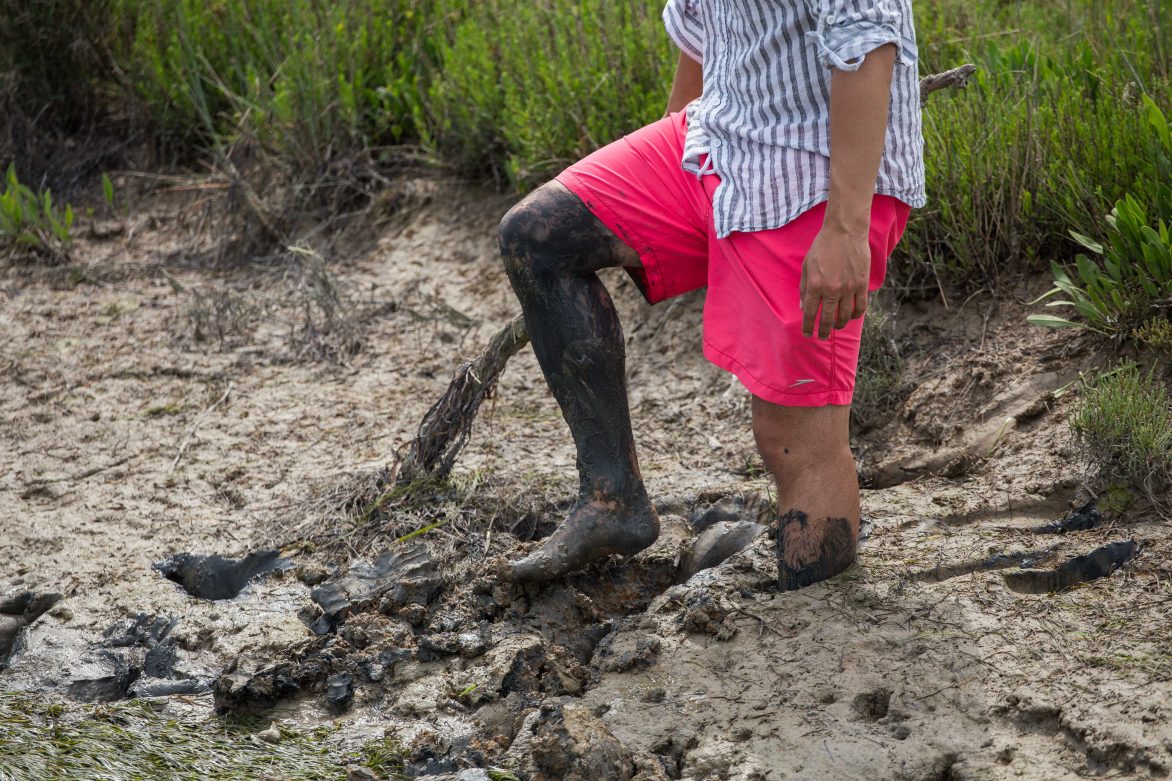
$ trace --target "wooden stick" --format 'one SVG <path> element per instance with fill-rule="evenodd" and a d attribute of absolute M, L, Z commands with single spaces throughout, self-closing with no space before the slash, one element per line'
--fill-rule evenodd
<path fill-rule="evenodd" d="M 973 64 L 966 64 L 942 73 L 929 75 L 920 80 L 921 106 L 926 104 L 928 96 L 937 91 L 945 88 L 962 89 L 966 87 L 968 78 L 977 70 Z"/>
<path fill-rule="evenodd" d="M 179 447 L 176 455 L 167 474 L 169 478 L 175 471 L 186 449 L 192 440 L 198 428 L 204 420 L 222 404 L 227 401 L 234 387 L 234 383 L 230 382 L 222 396 L 214 403 L 205 410 L 193 423 L 187 432 Z"/>

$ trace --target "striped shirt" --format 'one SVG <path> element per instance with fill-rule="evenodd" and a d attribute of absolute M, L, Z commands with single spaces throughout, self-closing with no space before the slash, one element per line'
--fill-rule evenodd
<path fill-rule="evenodd" d="M 718 238 L 736 231 L 766 230 L 781 226 L 829 197 L 829 99 L 832 68 L 856 70 L 867 53 L 889 42 L 898 46 L 885 144 L 875 190 L 918 208 L 925 204 L 922 131 L 911 0 L 668 0 L 663 15 L 667 31 L 683 52 L 703 64 L 703 93 L 686 108 L 688 127 L 682 164 L 684 170 L 699 176 L 713 170 L 722 179 L 713 196 L 713 218 Z"/>

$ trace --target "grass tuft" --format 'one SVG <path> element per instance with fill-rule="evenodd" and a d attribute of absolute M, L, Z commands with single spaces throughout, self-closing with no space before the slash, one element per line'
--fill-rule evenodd
<path fill-rule="evenodd" d="M 1098 468 L 1102 479 L 1108 484 L 1119 483 L 1140 491 L 1158 507 L 1165 511 L 1170 510 L 1167 490 L 1172 484 L 1172 405 L 1168 391 L 1151 372 L 1144 375 L 1136 364 L 1128 362 L 1098 377 L 1088 384 L 1080 407 L 1071 419 L 1071 426 L 1088 460 Z"/>

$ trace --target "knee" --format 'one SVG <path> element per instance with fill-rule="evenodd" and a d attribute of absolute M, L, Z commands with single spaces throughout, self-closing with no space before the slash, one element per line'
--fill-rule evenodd
<path fill-rule="evenodd" d="M 512 207 L 503 217 L 498 227 L 498 237 L 501 255 L 510 275 L 525 270 L 536 271 L 550 264 L 543 261 L 552 253 L 556 230 L 554 223 L 557 217 L 555 193 L 546 192 L 546 188 L 540 188 Z"/>
<path fill-rule="evenodd" d="M 796 477 L 810 470 L 825 469 L 827 465 L 852 460 L 849 442 L 849 408 L 828 407 L 816 408 L 789 408 L 774 406 L 754 397 L 753 412 L 753 434 L 760 454 L 770 472 L 779 479 Z"/>
<path fill-rule="evenodd" d="M 498 237 L 501 254 L 505 256 L 527 254 L 527 250 L 531 247 L 534 237 L 535 217 L 529 197 L 516 204 L 508 210 L 501 220 L 498 227 Z"/>

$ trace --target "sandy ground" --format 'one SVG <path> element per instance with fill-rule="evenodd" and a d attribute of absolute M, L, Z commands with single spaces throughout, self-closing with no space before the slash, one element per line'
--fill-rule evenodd
<path fill-rule="evenodd" d="M 417 659 L 356 698 L 353 724 L 391 724 L 408 744 L 435 733 L 475 735 L 481 756 L 535 778 L 894 779 L 1165 777 L 1172 768 L 1172 642 L 1168 528 L 1142 515 L 1064 536 L 1035 535 L 1030 527 L 1057 519 L 1086 496 L 1064 418 L 1076 402 L 1078 373 L 1104 359 L 1086 339 L 1026 327 L 1023 304 L 1041 281 L 997 301 L 981 294 L 962 304 L 906 304 L 894 316 L 905 357 L 908 397 L 892 421 L 856 442 L 861 475 L 886 488 L 863 492 L 871 529 L 855 569 L 797 593 L 772 594 L 768 538 L 682 585 L 656 587 L 647 610 L 618 610 L 560 631 L 593 634 L 566 685 L 542 684 L 511 698 L 507 681 L 487 700 L 434 695 L 489 676 L 528 626 L 542 646 L 542 676 L 570 641 L 533 623 L 570 597 L 558 589 L 492 597 L 510 627 L 477 658 Z M 194 600 L 151 568 L 178 551 L 240 555 L 307 528 L 306 506 L 327 487 L 388 463 L 463 359 L 473 354 L 517 308 L 495 258 L 495 222 L 508 204 L 497 196 L 428 184 L 417 208 L 332 267 L 366 315 L 362 350 L 340 366 L 295 360 L 297 314 L 282 301 L 289 288 L 264 270 L 216 270 L 199 261 L 188 204 L 159 201 L 114 238 L 87 241 L 78 250 L 80 274 L 9 267 L 0 281 L 0 595 L 23 589 L 59 591 L 66 598 L 25 632 L 0 688 L 43 688 L 68 681 L 68 667 L 113 623 L 139 613 L 174 617 L 185 672 L 210 678 L 239 654 L 275 657 L 311 635 L 297 612 L 309 604 L 309 587 L 292 577 L 268 579 L 231 601 Z M 627 331 L 632 409 L 646 480 L 677 533 L 624 571 L 677 557 L 696 532 L 682 519 L 721 495 L 768 495 L 748 432 L 748 393 L 700 357 L 700 294 L 648 309 L 621 272 L 607 276 Z M 574 489 L 572 445 L 530 352 L 511 361 L 455 472 L 460 484 L 537 485 L 559 501 Z M 1055 595 L 1010 590 L 1001 571 L 975 567 L 997 554 L 1032 553 L 1043 568 L 1121 539 L 1143 542 L 1140 554 L 1110 576 Z M 192 289 L 268 307 L 222 345 L 192 339 Z M 495 553 L 516 544 L 506 533 L 471 529 Z M 460 572 L 488 571 L 472 560 Z M 578 582 L 573 599 L 592 591 Z"/>

